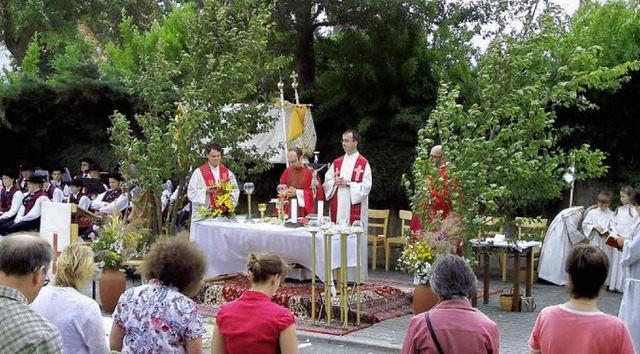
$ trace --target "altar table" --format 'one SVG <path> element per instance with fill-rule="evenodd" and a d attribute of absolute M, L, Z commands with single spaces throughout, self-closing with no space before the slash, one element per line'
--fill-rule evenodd
<path fill-rule="evenodd" d="M 312 269 L 312 234 L 304 228 L 287 228 L 282 226 L 262 223 L 252 224 L 206 220 L 191 223 L 190 241 L 201 247 L 207 258 L 207 267 L 205 278 L 227 274 L 238 273 L 247 274 L 246 260 L 249 253 L 266 251 L 278 255 L 288 263 L 296 263 Z M 316 251 L 316 274 L 321 281 L 325 282 L 324 271 L 324 235 L 321 230 L 315 237 Z M 331 257 L 331 269 L 336 269 L 340 267 L 340 247 L 339 234 L 332 236 Z M 347 263 L 349 268 L 356 266 L 356 235 L 352 234 L 348 236 L 348 256 Z M 361 256 L 361 270 L 367 271 L 367 256 Z M 366 234 L 361 234 L 361 245 L 367 245 Z M 361 281 L 366 280 L 366 275 Z"/>
<path fill-rule="evenodd" d="M 483 304 L 488 304 L 490 292 L 489 267 L 491 253 L 507 252 L 514 255 L 513 297 L 512 307 L 512 311 L 519 312 L 520 308 L 520 257 L 524 254 L 526 258 L 526 267 L 525 276 L 526 288 L 525 293 L 527 297 L 531 297 L 532 280 L 533 272 L 531 259 L 532 253 L 534 247 L 541 247 L 541 242 L 537 241 L 527 241 L 519 240 L 515 243 L 499 242 L 490 242 L 478 240 L 471 240 L 472 246 L 479 261 L 479 254 L 483 253 L 483 283 L 484 287 L 483 300 Z"/>

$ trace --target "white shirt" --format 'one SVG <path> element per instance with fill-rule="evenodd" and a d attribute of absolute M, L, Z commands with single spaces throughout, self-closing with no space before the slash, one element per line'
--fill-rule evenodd
<path fill-rule="evenodd" d="M 10 210 L 1 214 L 0 216 L 0 220 L 8 219 L 13 217 L 17 215 L 19 210 L 22 206 L 22 202 L 24 197 L 24 193 L 19 190 L 14 193 L 11 205 Z"/>
<path fill-rule="evenodd" d="M 14 220 L 15 224 L 22 221 L 29 221 L 37 219 L 41 216 L 41 204 L 44 202 L 51 202 L 47 195 L 43 195 L 36 200 L 35 204 L 29 212 L 25 215 L 26 208 L 22 204 Z M 29 194 L 27 191 L 24 195 L 25 199 Z"/>
<path fill-rule="evenodd" d="M 30 306 L 35 311 L 41 314 L 57 327 L 62 336 L 64 353 L 110 353 L 106 339 L 106 334 L 102 319 L 102 315 L 98 305 L 93 299 L 83 295 L 75 289 L 70 287 L 60 287 L 49 285 L 42 288 L 39 294 Z"/>
<path fill-rule="evenodd" d="M 78 206 L 84 209 L 89 210 L 90 207 L 92 202 L 91 201 L 88 196 L 84 195 L 83 195 L 78 202 Z M 78 193 L 73 195 L 74 198 L 77 198 L 77 195 L 81 193 Z"/>
<path fill-rule="evenodd" d="M 123 192 L 117 199 L 110 203 L 101 201 L 107 192 L 104 192 L 99 195 L 92 201 L 91 205 L 91 209 L 95 210 L 103 214 L 110 214 L 114 212 L 121 212 L 126 209 L 129 204 L 128 199 L 127 193 Z"/>

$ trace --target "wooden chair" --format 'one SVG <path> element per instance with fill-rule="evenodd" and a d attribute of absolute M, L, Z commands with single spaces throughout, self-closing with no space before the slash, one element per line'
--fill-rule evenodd
<path fill-rule="evenodd" d="M 385 240 L 388 234 L 389 209 L 384 210 L 368 209 L 368 242 L 373 245 L 372 266 L 372 270 L 376 270 L 376 266 L 378 249 L 378 243 L 384 249 Z"/>
<path fill-rule="evenodd" d="M 412 216 L 412 212 L 405 210 L 399 210 L 399 217 L 401 221 L 401 227 L 399 236 L 389 237 L 385 238 L 385 270 L 389 272 L 389 263 L 390 249 L 390 245 L 397 245 L 403 248 L 407 240 L 405 234 L 410 227 Z"/>
<path fill-rule="evenodd" d="M 517 235 L 518 239 L 522 239 L 526 235 L 531 235 L 538 236 L 541 242 L 543 242 L 547 227 L 547 219 L 535 219 L 523 217 L 516 217 L 515 222 L 518 229 Z M 537 272 L 534 266 L 539 262 L 541 251 L 541 247 L 534 247 L 532 251 L 531 264 L 532 274 L 527 274 L 525 275 L 528 282 L 533 283 L 537 278 Z"/>

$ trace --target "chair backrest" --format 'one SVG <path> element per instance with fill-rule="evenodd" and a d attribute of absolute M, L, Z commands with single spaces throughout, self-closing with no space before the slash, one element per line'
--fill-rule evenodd
<path fill-rule="evenodd" d="M 388 209 L 383 210 L 369 209 L 368 212 L 368 221 L 369 235 L 382 235 L 386 237 L 387 235 L 389 216 L 390 210 Z"/>
<path fill-rule="evenodd" d="M 546 218 L 542 219 L 536 219 L 524 217 L 515 217 L 515 223 L 518 228 L 518 236 L 519 240 L 523 236 L 528 233 L 532 233 L 531 231 L 527 232 L 527 229 L 533 230 L 533 234 L 539 232 L 541 241 L 543 239 L 546 233 L 547 222 L 548 220 Z"/>
<path fill-rule="evenodd" d="M 400 210 L 399 213 L 399 218 L 401 221 L 401 234 L 404 235 L 406 231 L 410 229 L 411 222 L 412 218 L 412 212 L 407 210 Z"/>
<path fill-rule="evenodd" d="M 499 234 L 504 234 L 504 218 L 502 217 L 490 216 L 486 216 L 484 219 L 480 229 L 478 232 L 478 237 L 480 238 L 487 235 L 492 236 Z"/>

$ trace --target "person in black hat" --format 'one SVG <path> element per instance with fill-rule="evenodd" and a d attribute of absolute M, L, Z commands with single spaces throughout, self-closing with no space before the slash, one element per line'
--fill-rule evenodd
<path fill-rule="evenodd" d="M 102 184 L 104 189 L 97 192 L 93 190 L 90 186 L 85 183 L 85 187 L 83 191 L 86 195 L 90 197 L 91 200 L 95 200 L 99 194 L 103 191 L 108 191 L 109 187 L 103 183 Z M 101 174 L 101 167 L 97 164 L 92 164 L 89 168 L 88 173 L 90 179 L 99 179 L 102 183 Z M 91 182 L 90 180 L 85 182 Z"/>
<path fill-rule="evenodd" d="M 33 230 L 39 230 L 41 211 L 41 204 L 44 202 L 51 202 L 46 193 L 42 188 L 45 179 L 43 176 L 33 175 L 27 180 L 28 193 L 25 193 L 22 204 L 14 220 L 3 225 L 0 229 L 0 235 L 4 236 L 8 234 L 20 231 Z"/>
<path fill-rule="evenodd" d="M 102 214 L 122 213 L 129 205 L 127 194 L 123 192 L 122 188 L 124 183 L 124 179 L 121 174 L 117 172 L 114 172 L 109 175 L 109 189 L 108 191 L 97 196 L 92 202 L 91 209 Z"/>
<path fill-rule="evenodd" d="M 78 178 L 90 178 L 89 173 L 89 169 L 92 164 L 95 164 L 95 162 L 92 158 L 88 157 L 84 157 L 78 160 L 80 164 L 80 173 L 75 177 Z"/>
<path fill-rule="evenodd" d="M 35 169 L 33 165 L 29 163 L 25 163 L 20 166 L 20 177 L 17 182 L 19 187 L 22 191 L 26 193 L 28 191 L 27 180 L 32 176 Z"/>
<path fill-rule="evenodd" d="M 79 206 L 84 209 L 89 209 L 91 205 L 91 201 L 88 196 L 83 193 L 82 192 L 84 184 L 81 179 L 73 179 L 70 183 L 70 194 L 68 198 L 68 202 Z"/>
<path fill-rule="evenodd" d="M 0 227 L 5 224 L 13 220 L 17 214 L 21 206 L 24 195 L 20 189 L 16 184 L 16 179 L 17 171 L 9 169 L 7 169 L 2 172 L 2 187 L 0 190 Z"/>

